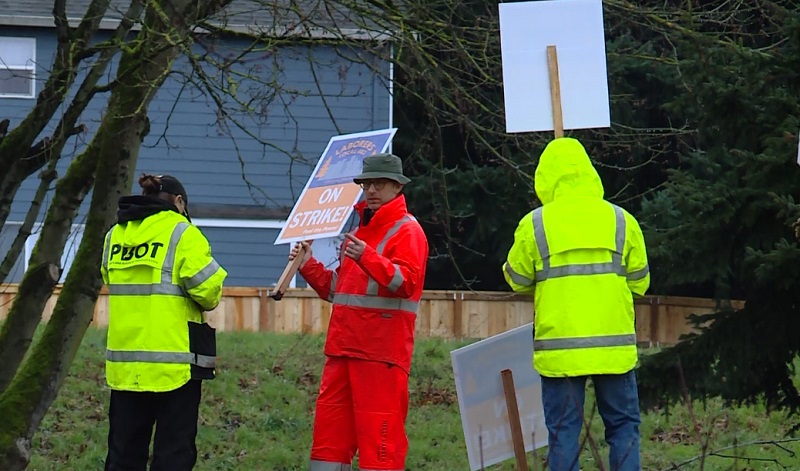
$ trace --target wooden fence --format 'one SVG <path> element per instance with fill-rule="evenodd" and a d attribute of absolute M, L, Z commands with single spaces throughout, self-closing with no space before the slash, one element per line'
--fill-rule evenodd
<path fill-rule="evenodd" d="M 421 302 L 416 327 L 417 335 L 421 337 L 465 338 L 485 338 L 531 322 L 533 317 L 532 297 L 498 292 L 426 291 Z M 331 311 L 331 304 L 320 300 L 311 289 L 289 289 L 281 301 L 275 301 L 269 297 L 269 288 L 232 288 L 224 288 L 223 298 L 219 306 L 208 315 L 209 323 L 220 331 L 233 331 L 242 330 L 287 333 L 320 333 L 326 331 Z M 635 301 L 637 335 L 640 345 L 651 346 L 675 344 L 680 336 L 693 330 L 687 320 L 689 315 L 713 312 L 717 307 L 715 301 L 699 298 L 648 296 Z M 103 289 L 96 305 L 92 325 L 100 329 L 108 325 L 108 293 Z M 17 291 L 15 285 L 1 285 L 0 290 L 0 319 L 4 319 Z M 58 287 L 46 306 L 43 321 L 49 319 L 60 289 Z M 735 300 L 734 307 L 741 308 L 743 303 Z"/>

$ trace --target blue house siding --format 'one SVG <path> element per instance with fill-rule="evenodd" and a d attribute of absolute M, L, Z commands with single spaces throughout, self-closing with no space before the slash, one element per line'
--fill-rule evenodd
<path fill-rule="evenodd" d="M 237 97 L 259 113 L 233 109 L 233 115 L 251 133 L 267 143 L 263 144 L 232 124 L 220 125 L 215 103 L 206 92 L 187 82 L 191 72 L 187 59 L 176 61 L 173 71 L 149 106 L 151 129 L 140 150 L 136 173 L 169 173 L 179 177 L 187 189 L 190 212 L 206 205 L 228 205 L 267 208 L 283 211 L 292 206 L 331 136 L 390 127 L 390 98 L 384 82 L 389 65 L 372 57 L 371 65 L 349 62 L 352 52 L 338 51 L 329 45 L 282 47 L 270 53 L 251 53 L 244 65 L 232 66 L 231 71 L 257 76 L 260 80 L 238 79 Z M 261 286 L 274 284 L 286 263 L 287 246 L 273 246 L 277 229 L 203 228 L 210 241 L 215 255 L 229 272 L 229 286 Z M 43 83 L 55 49 L 54 31 L 48 29 L 0 27 L 0 36 L 37 37 L 37 80 Z M 80 153 L 98 127 L 107 99 L 105 95 L 94 100 L 80 121 L 90 128 L 90 134 L 69 142 L 59 168 L 62 175 L 74 155 Z M 23 185 L 13 206 L 9 221 L 22 221 L 39 181 L 31 176 Z M 32 99 L 0 99 L 0 107 L 15 127 L 36 102 Z M 242 40 L 230 40 L 222 44 L 201 44 L 196 47 L 199 54 L 213 49 L 216 60 L 223 60 L 225 51 L 238 51 L 250 44 Z M 281 91 L 268 100 L 255 98 L 258 92 L 271 91 L 268 84 L 275 84 Z M 208 67 L 208 73 L 216 83 L 223 83 L 228 77 L 219 77 L 219 71 Z M 88 208 L 88 199 L 77 222 L 82 222 Z M 52 133 L 57 117 L 42 135 Z"/>
<path fill-rule="evenodd" d="M 375 116 L 375 102 L 388 103 L 388 91 L 379 96 L 374 95 L 376 77 L 368 65 L 347 63 L 330 47 L 313 47 L 313 57 L 309 59 L 309 48 L 282 48 L 264 66 L 259 74 L 261 82 L 276 83 L 283 89 L 272 101 L 254 100 L 251 107 L 264 111 L 257 116 L 241 113 L 233 115 L 247 130 L 270 144 L 264 146 L 231 123 L 219 126 L 214 103 L 194 89 L 192 99 L 176 100 L 182 77 L 174 75 L 150 105 L 151 131 L 144 144 L 137 169 L 176 173 L 184 180 L 192 203 L 252 205 L 283 207 L 293 204 L 330 137 L 337 134 L 363 131 L 389 126 L 388 112 L 382 116 Z M 238 85 L 240 101 L 253 100 L 254 91 L 263 94 L 264 84 L 243 79 Z M 174 69 L 189 73 L 187 63 L 176 64 Z M 237 66 L 233 71 L 249 75 L 253 71 Z M 227 46 L 234 49 L 246 47 L 247 42 Z M 166 130 L 169 142 L 157 138 Z M 314 73 L 320 81 L 321 94 L 313 78 Z M 244 181 L 242 172 L 250 183 L 250 188 Z"/>
<path fill-rule="evenodd" d="M 276 246 L 271 243 L 277 237 L 279 230 L 275 229 L 239 229 L 233 230 L 226 228 L 210 227 L 199 227 L 210 241 L 214 258 L 228 271 L 227 286 L 262 286 L 274 283 L 281 274 L 287 263 L 287 258 L 289 250 L 285 245 Z M 270 277 L 274 278 L 271 283 L 267 282 Z"/>

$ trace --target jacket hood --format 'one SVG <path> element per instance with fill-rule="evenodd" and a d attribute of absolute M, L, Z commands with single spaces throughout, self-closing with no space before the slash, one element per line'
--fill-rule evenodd
<path fill-rule="evenodd" d="M 123 231 L 122 243 L 127 246 L 133 246 L 149 241 L 163 229 L 162 223 L 170 219 L 179 218 L 188 222 L 186 218 L 179 213 L 177 207 L 168 202 L 152 196 L 135 196 L 123 196 L 118 200 L 117 223 Z"/>
<path fill-rule="evenodd" d="M 536 194 L 543 204 L 547 204 L 560 197 L 590 197 L 603 198 L 604 192 L 601 180 L 590 160 L 584 148 L 578 140 L 571 138 L 558 138 L 548 144 L 541 156 L 535 172 L 534 183 Z"/>
<path fill-rule="evenodd" d="M 119 199 L 117 215 L 118 223 L 125 223 L 131 221 L 142 220 L 146 218 L 162 211 L 171 211 L 178 212 L 177 207 L 171 203 L 156 197 L 134 195 L 132 196 L 124 196 Z"/>

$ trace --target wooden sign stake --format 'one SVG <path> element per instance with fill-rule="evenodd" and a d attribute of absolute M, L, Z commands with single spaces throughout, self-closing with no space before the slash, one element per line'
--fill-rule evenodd
<path fill-rule="evenodd" d="M 305 249 L 301 246 L 294 260 L 289 261 L 278 281 L 275 290 L 270 293 L 270 297 L 277 301 L 281 300 L 287 289 L 292 279 L 298 270 L 305 253 Z"/>
<path fill-rule="evenodd" d="M 555 138 L 560 138 L 564 136 L 563 121 L 562 107 L 558 66 L 557 51 L 555 45 L 549 45 L 547 49 L 548 66 L 552 108 L 553 112 Z"/>
<path fill-rule="evenodd" d="M 523 436 L 522 431 L 512 371 L 509 369 L 503 369 L 501 373 L 512 437 L 513 446 L 517 465 L 517 471 L 528 471 L 528 467 Z"/>

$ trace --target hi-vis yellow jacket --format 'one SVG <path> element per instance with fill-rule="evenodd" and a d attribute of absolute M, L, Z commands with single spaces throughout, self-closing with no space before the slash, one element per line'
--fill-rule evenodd
<path fill-rule="evenodd" d="M 228 273 L 212 258 L 209 244 L 204 235 L 183 216 L 174 211 L 151 207 L 155 198 L 135 196 L 121 198 L 120 208 L 126 198 L 133 201 L 140 213 L 143 208 L 146 216 L 140 219 L 121 220 L 106 233 L 101 273 L 109 291 L 109 323 L 106 360 L 106 375 L 109 386 L 116 390 L 164 392 L 176 389 L 193 379 L 213 379 L 216 356 L 215 332 L 205 321 L 204 311 L 215 309 L 221 298 L 222 284 Z"/>
<path fill-rule="evenodd" d="M 649 286 L 650 278 L 643 235 L 637 221 L 626 211 L 604 200 L 602 183 L 582 145 L 576 139 L 560 138 L 551 142 L 542 154 L 535 173 L 535 190 L 543 205 L 522 218 L 515 232 L 515 239 L 503 268 L 505 279 L 515 292 L 534 293 L 534 367 L 544 377 L 568 377 L 598 374 L 622 374 L 635 367 L 637 359 L 633 296 L 642 296 Z"/>

